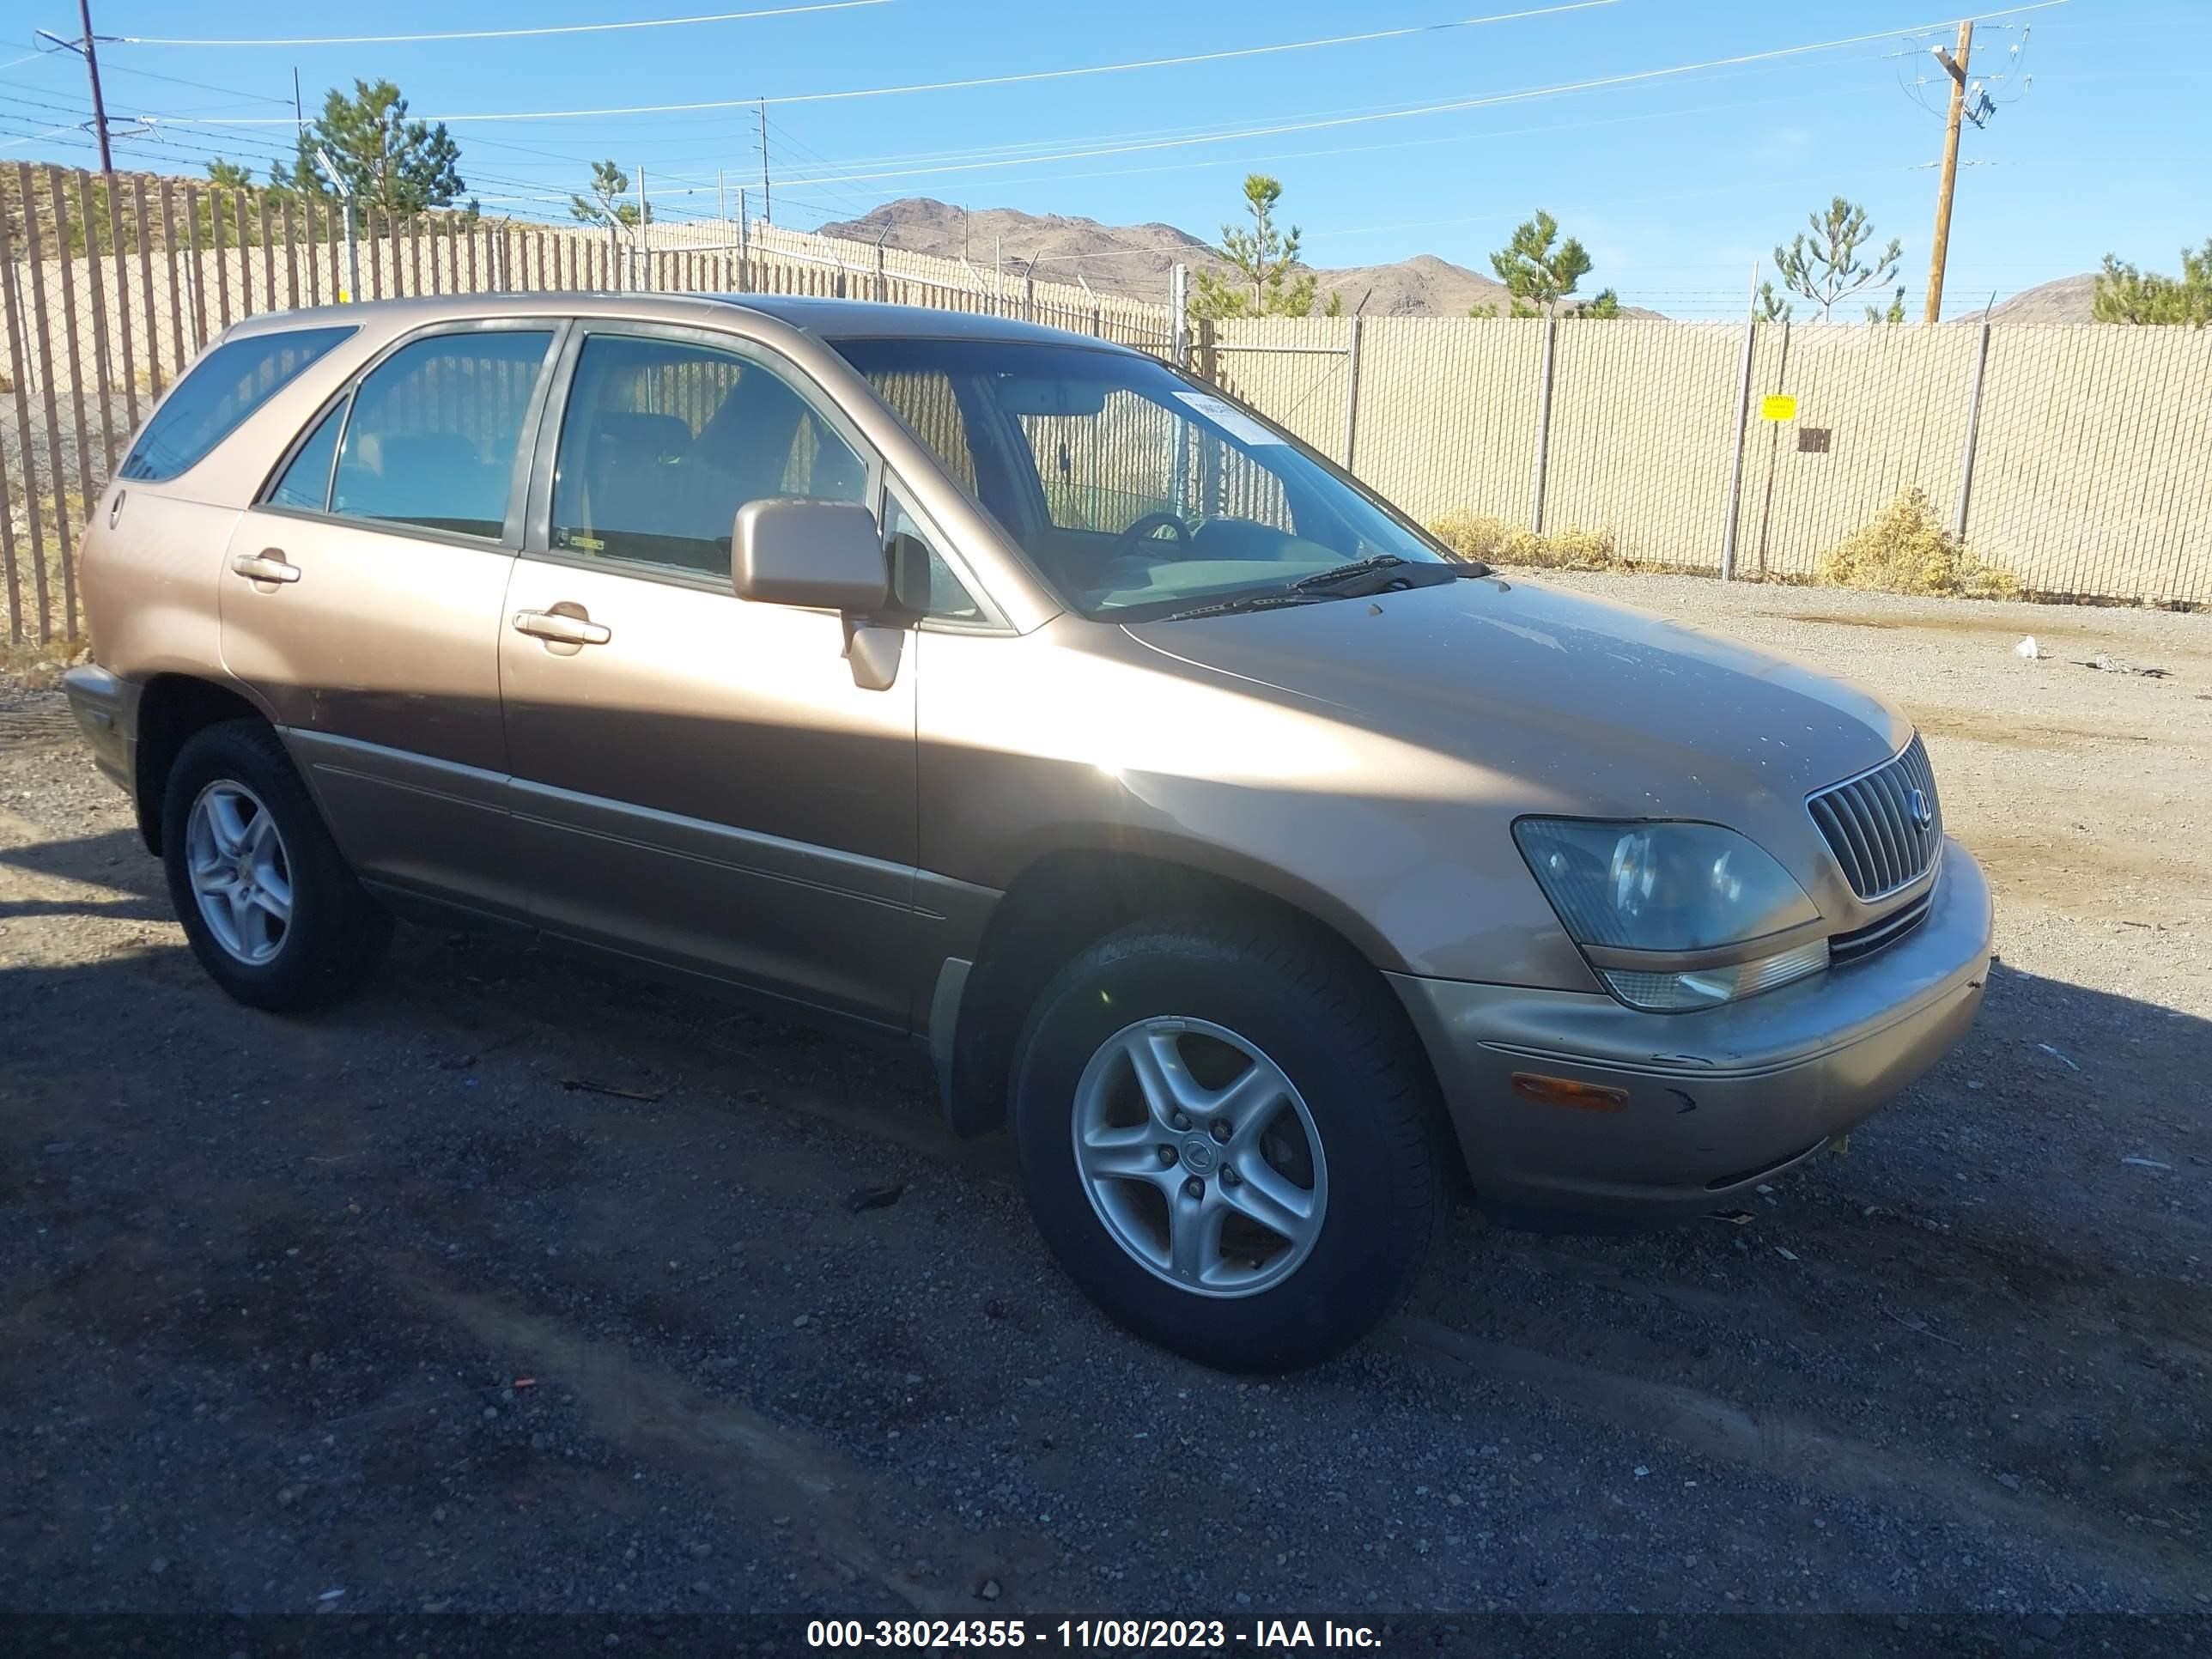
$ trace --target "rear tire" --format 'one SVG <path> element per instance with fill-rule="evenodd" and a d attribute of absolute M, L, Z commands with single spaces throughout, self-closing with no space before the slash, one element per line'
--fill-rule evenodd
<path fill-rule="evenodd" d="M 392 935 L 392 918 L 368 897 L 339 854 L 276 734 L 258 720 L 233 720 L 207 727 L 185 743 L 169 772 L 163 799 L 162 844 L 169 892 L 192 950 L 211 978 L 236 1001 L 271 1012 L 295 1012 L 325 1004 L 351 991 L 381 957 Z"/>
<path fill-rule="evenodd" d="M 1139 922 L 1084 951 L 1040 995 L 1017 1053 L 1012 1110 L 1024 1190 L 1040 1231 L 1070 1276 L 1111 1317 L 1135 1334 L 1209 1366 L 1237 1372 L 1285 1371 L 1318 1363 L 1357 1341 L 1395 1307 L 1415 1281 L 1446 1209 L 1440 1109 L 1432 1076 L 1401 1014 L 1372 971 L 1322 940 L 1270 921 Z"/>

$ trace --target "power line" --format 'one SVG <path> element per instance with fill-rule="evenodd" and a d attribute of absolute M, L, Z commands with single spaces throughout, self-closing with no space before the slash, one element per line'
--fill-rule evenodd
<path fill-rule="evenodd" d="M 1304 160 L 1479 142 L 1786 104 L 1802 105 L 1802 97 L 1791 96 L 1644 112 L 1632 115 L 1553 123 L 1510 129 L 1486 128 L 1480 131 L 1389 142 L 1244 154 L 1233 161 L 1219 159 L 1148 167 L 1100 169 L 1024 179 L 1023 185 L 1138 175 L 1285 160 Z M 841 178 L 868 175 L 805 176 L 795 179 L 802 188 Z M 1065 159 L 1069 151 L 1036 155 L 1020 159 L 1042 161 Z M 1838 93 L 1880 90 L 1879 82 L 1836 89 Z M 921 168 L 888 177 L 924 177 L 939 169 Z M 901 192 L 895 190 L 870 192 L 878 199 L 889 199 Z"/>
<path fill-rule="evenodd" d="M 1604 90 L 1718 69 L 1733 69 L 1895 37 L 1931 26 L 1921 25 L 1904 30 L 1891 29 L 1685 64 L 1468 99 L 1405 106 L 1379 112 L 1231 129 L 1199 136 L 1122 143 L 1089 143 L 1006 160 L 808 177 L 801 183 L 807 185 L 823 186 L 989 170 L 1046 162 L 1143 153 L 1449 112 L 1595 90 Z M 2036 0 L 2036 3 L 1989 15 L 2000 16 L 2066 3 L 2066 0 Z M 1312 151 L 1301 154 L 1326 155 L 1331 151 Z"/>
<path fill-rule="evenodd" d="M 834 169 L 837 165 L 794 137 L 784 123 L 770 121 L 769 128 L 788 149 L 797 149 L 803 157 L 809 157 L 826 168 Z M 865 194 L 848 186 L 833 185 L 831 190 L 862 204 L 861 212 L 865 213 L 868 208 Z"/>
<path fill-rule="evenodd" d="M 452 42 L 568 35 L 695 25 L 833 11 L 890 3 L 891 0 L 820 0 L 817 3 L 651 20 L 619 21 L 599 23 L 411 34 L 279 39 L 185 39 L 134 36 L 118 37 L 119 44 L 175 47 L 233 48 L 288 48 Z"/>
<path fill-rule="evenodd" d="M 1216 160 L 1054 174 L 1023 179 L 1024 185 L 1152 174 L 1289 159 L 1306 159 L 1437 145 L 1478 143 L 1590 128 L 1797 102 L 1796 98 L 1779 98 L 1640 112 L 1635 115 L 1478 131 L 1374 144 L 1346 145 L 1282 152 L 1259 152 L 1243 155 L 1235 161 Z M 1117 249 L 1087 254 L 1059 256 L 1059 263 L 1072 263 L 1139 257 L 1170 257 L 1143 249 Z M 826 217 L 842 215 L 849 210 L 819 202 L 788 198 L 796 205 L 817 210 Z M 901 193 L 895 189 L 855 193 L 872 202 L 889 201 Z M 1879 82 L 1836 90 L 1842 93 L 1880 90 Z M 1346 233 L 1332 230 L 1314 233 L 1309 240 Z M 814 181 L 800 178 L 800 188 Z M 1740 302 L 1732 299 L 1730 304 L 1740 310 Z"/>
<path fill-rule="evenodd" d="M 1635 284 L 1632 280 L 1624 281 L 1625 303 L 1641 305 L 1650 302 L 1676 320 L 1735 323 L 1741 319 L 1743 301 L 1733 288 L 1651 289 Z M 656 198 L 656 215 L 674 222 L 705 222 L 709 215 L 659 205 Z M 1972 299 L 1944 302 L 1947 314 L 1972 314 L 1982 309 L 1983 301 Z M 90 138 L 82 136 L 55 141 L 84 151 L 94 148 Z M 118 138 L 116 149 L 151 155 L 140 142 Z M 829 204 L 787 199 L 790 205 L 817 209 L 827 214 L 837 211 Z M 1362 227 L 1336 234 L 1349 234 L 1412 227 L 1411 225 Z M 486 201 L 531 203 L 542 198 L 533 197 L 487 197 Z M 1709 269 L 1705 266 L 1638 266 L 1650 271 Z M 1575 211 L 1622 204 L 1611 203 L 1571 204 Z M 1067 264 L 1075 259 L 1111 256 L 1060 256 L 1049 263 Z M 21 118 L 0 113 L 0 121 L 27 125 Z M 2041 272 L 2048 266 L 2035 264 L 2015 267 Z M 1146 250 L 1122 250 L 1120 254 L 1142 254 Z M 1680 197 L 1634 199 L 1685 199 Z M 1422 223 L 1448 223 L 1455 222 L 1438 221 Z"/>
<path fill-rule="evenodd" d="M 272 97 L 237 88 L 173 76 L 112 62 L 104 66 L 107 72 L 130 75 L 193 88 L 198 89 L 227 94 L 259 103 L 275 104 L 290 107 L 290 99 Z"/>
<path fill-rule="evenodd" d="M 289 162 L 295 158 L 296 150 L 261 137 L 215 131 L 185 120 L 150 113 L 132 117 L 146 129 L 131 136 L 131 148 L 137 154 L 161 156 L 163 150 L 203 162 L 230 151 L 258 161 Z M 567 203 L 567 194 L 547 187 L 544 181 L 517 179 L 470 169 L 478 184 L 527 192 L 526 198 L 558 204 Z M 75 106 L 11 94 L 0 95 L 7 104 L 79 118 L 80 126 L 84 111 Z M 22 125 L 33 125 L 35 120 L 15 118 Z"/>
<path fill-rule="evenodd" d="M 173 172 L 182 164 L 204 163 L 221 153 L 212 146 L 200 146 L 147 131 L 115 137 L 114 152 L 142 158 L 149 164 L 139 170 L 152 173 Z M 481 182 L 491 185 L 507 184 L 524 193 L 514 195 L 481 193 L 477 199 L 495 204 L 511 203 L 536 209 L 536 216 L 549 223 L 560 224 L 568 196 L 542 190 L 532 181 L 502 180 L 478 174 Z M 11 125 L 3 130 L 11 135 L 0 149 L 13 148 L 15 143 L 41 141 L 46 145 L 91 151 L 96 147 L 80 125 L 14 134 L 15 128 L 35 126 L 35 120 L 0 112 L 0 122 Z M 289 155 L 273 152 L 273 159 L 289 160 Z M 525 214 L 508 214 L 508 217 L 530 217 Z M 202 181 L 202 188 L 216 188 Z"/>
<path fill-rule="evenodd" d="M 803 168 L 784 170 L 791 181 L 802 185 L 842 179 L 855 169 L 879 163 L 953 161 L 1006 155 L 1039 161 L 1054 161 L 1085 146 L 1107 144 L 1123 138 L 1195 137 L 1235 133 L 1238 124 L 1231 121 L 1095 134 L 1079 140 L 1030 140 L 950 149 L 842 157 L 828 173 Z M 1317 149 L 1267 153 L 1246 159 L 1299 159 L 1464 142 L 1461 134 Z M 1023 180 L 1026 183 L 1109 177 L 1230 165 L 1227 161 L 1211 161 L 1169 167 L 1099 170 Z M 1783 63 L 1704 76 L 1697 84 L 1790 73 L 1807 66 L 1795 63 Z M 1382 112 L 1397 112 L 1414 106 L 1400 101 L 1304 112 L 1314 117 Z M 721 152 L 700 153 L 696 150 L 659 165 L 659 177 L 697 179 L 674 169 L 696 161 L 720 161 Z M 695 143 L 696 140 L 659 141 L 625 137 L 620 142 L 626 146 L 665 149 L 672 143 Z M 1726 110 L 1802 100 L 1784 99 L 1737 101 L 1706 108 Z M 1564 131 L 1599 123 L 1573 122 L 1505 132 Z M 1656 116 L 1701 112 L 1700 108 L 1650 112 Z M 886 198 L 897 191 L 864 192 Z M 1648 118 L 1644 115 L 1608 119 Z M 1843 90 L 1879 90 L 1878 87 Z"/>
<path fill-rule="evenodd" d="M 991 170 L 1038 162 L 1156 151 L 1310 131 L 1327 130 L 1473 109 L 1649 82 L 1708 70 L 1735 67 L 1893 38 L 1898 30 L 1883 31 L 1653 70 L 1636 71 L 1500 94 L 1420 105 L 1379 113 L 1270 124 L 1204 136 L 1077 148 L 1030 157 L 921 168 L 849 173 L 830 179 L 814 177 L 806 181 L 812 185 Z M 2037 5 L 2014 9 L 2021 10 L 2066 3 L 2069 0 L 2037 0 Z"/>
<path fill-rule="evenodd" d="M 9 149 L 19 144 L 52 137 L 64 134 L 74 134 L 81 136 L 64 142 L 91 148 L 89 141 L 81 137 L 83 129 L 81 124 L 70 123 L 12 137 L 0 149 Z"/>
<path fill-rule="evenodd" d="M 657 105 L 535 112 L 448 113 L 422 118 L 447 123 L 595 118 L 634 115 L 665 113 L 833 101 L 1024 83 L 1193 64 L 1395 39 L 1522 20 L 1613 5 L 1620 0 L 1567 0 L 1567 3 L 1497 15 L 1334 37 L 1121 63 L 920 83 L 902 84 L 830 92 Z M 2065 0 L 2042 0 L 2046 4 L 2065 3 Z"/>
<path fill-rule="evenodd" d="M 832 189 L 872 179 L 910 177 L 930 173 L 973 171 L 981 167 L 1024 165 L 1035 162 L 1117 155 L 1289 132 L 1364 124 L 1366 120 L 1382 120 L 1500 104 L 1577 91 L 1609 88 L 1661 77 L 1793 57 L 1877 39 L 1894 38 L 1894 30 L 1852 37 L 1844 40 L 1777 49 L 1698 64 L 1601 78 L 1593 81 L 1425 106 L 1413 106 L 1383 110 L 1382 113 L 1360 118 L 1316 120 L 1205 133 L 1199 137 L 1123 144 L 1091 143 L 1016 157 L 1010 161 L 982 162 L 961 166 L 910 168 L 875 173 L 829 173 L 799 179 L 802 188 L 811 185 Z M 1343 147 L 1347 149 L 1382 149 L 1440 143 L 1467 142 L 1512 135 L 1495 131 L 1438 139 L 1412 140 L 1395 144 Z M 543 191 L 543 181 L 513 179 L 478 173 L 480 182 L 494 185 L 506 184 L 521 191 Z M 234 126 L 238 123 L 210 121 L 200 125 L 203 131 Z M 2042 0 L 2042 4 L 2014 9 L 2039 9 L 2063 0 Z M 818 204 L 805 204 L 828 213 L 846 211 Z M 1337 149 L 1289 153 L 1306 155 L 1334 154 Z M 1103 176 L 1096 171 L 1066 176 L 1079 178 Z M 186 125 L 155 117 L 162 125 L 173 127 Z M 553 153 L 530 151 L 526 146 L 502 146 L 550 156 Z M 541 199 L 558 200 L 557 193 L 546 193 Z M 226 141 L 246 144 L 247 141 L 240 137 Z M 1660 112 L 1662 115 L 1695 112 Z M 212 137 L 226 137 L 222 132 L 212 132 Z"/>

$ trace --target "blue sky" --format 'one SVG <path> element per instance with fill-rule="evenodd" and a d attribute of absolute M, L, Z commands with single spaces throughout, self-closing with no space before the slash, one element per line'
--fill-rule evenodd
<path fill-rule="evenodd" d="M 1753 264 L 1838 191 L 1867 204 L 1881 240 L 1901 235 L 1912 311 L 1923 289 L 1942 131 L 1941 75 L 1926 46 L 1951 34 L 1941 6 L 1888 0 L 1817 6 L 1735 0 L 1616 0 L 1536 16 L 1342 45 L 1071 78 L 769 106 L 779 221 L 807 227 L 901 194 L 1217 232 L 1249 169 L 1275 173 L 1315 264 L 1370 264 L 1428 252 L 1483 270 L 1516 222 L 1546 207 L 1592 250 L 1595 285 L 1677 316 L 1737 315 Z M 1366 5 L 1132 0 L 1084 8 L 969 0 L 889 0 L 827 11 L 677 27 L 505 40 L 274 47 L 114 44 L 102 49 L 111 118 L 156 117 L 153 131 L 118 148 L 118 164 L 194 172 L 217 149 L 262 165 L 288 141 L 294 67 L 313 111 L 324 88 L 362 76 L 397 81 L 422 116 L 574 110 L 812 94 L 1211 53 L 1533 9 L 1563 0 L 1376 0 Z M 1978 23 L 1975 60 L 2001 105 L 1986 130 L 1967 129 L 1949 264 L 1947 313 L 2094 266 L 2106 252 L 2164 270 L 2212 233 L 2212 0 L 2071 0 Z M 659 213 L 712 212 L 718 167 L 735 188 L 758 184 L 758 126 L 751 108 L 454 124 L 465 177 L 490 206 L 542 216 L 604 155 L 645 173 Z M 203 39 L 531 28 L 731 10 L 779 0 L 398 0 L 343 9 L 189 0 L 94 0 L 101 33 Z M 0 160 L 88 161 L 83 69 L 70 53 L 35 57 L 34 27 L 76 33 L 69 0 L 27 0 L 0 29 Z M 1692 65 L 1870 33 L 1861 44 L 1456 110 L 1393 112 Z M 2025 33 L 2027 86 L 2008 60 Z"/>

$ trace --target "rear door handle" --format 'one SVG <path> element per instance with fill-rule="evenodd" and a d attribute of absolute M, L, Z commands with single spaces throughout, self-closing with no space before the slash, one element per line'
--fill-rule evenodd
<path fill-rule="evenodd" d="M 281 549 L 270 548 L 258 554 L 238 554 L 231 560 L 231 568 L 235 574 L 256 581 L 279 583 L 298 582 L 301 573 L 300 568 L 289 564 Z"/>
<path fill-rule="evenodd" d="M 514 616 L 512 625 L 519 632 L 544 640 L 575 646 L 605 644 L 611 640 L 611 631 L 607 626 L 591 622 L 588 618 L 559 611 L 524 611 Z"/>

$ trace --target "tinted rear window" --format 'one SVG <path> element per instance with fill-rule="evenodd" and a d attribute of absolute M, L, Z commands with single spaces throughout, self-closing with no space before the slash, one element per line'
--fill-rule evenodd
<path fill-rule="evenodd" d="M 349 325 L 260 335 L 228 342 L 205 355 L 173 391 L 149 421 L 118 471 L 126 479 L 158 482 L 177 477 L 206 455 L 253 411 L 335 345 L 356 331 Z"/>

